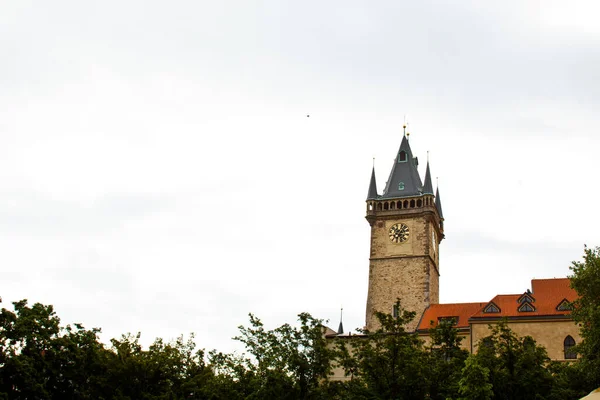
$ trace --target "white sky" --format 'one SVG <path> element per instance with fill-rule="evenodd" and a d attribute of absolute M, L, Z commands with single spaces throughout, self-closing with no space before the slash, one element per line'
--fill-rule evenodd
<path fill-rule="evenodd" d="M 294 321 L 297 313 L 307 311 L 337 327 L 342 303 L 346 330 L 363 326 L 368 275 L 369 227 L 363 216 L 373 156 L 381 192 L 400 142 L 404 115 L 409 114 L 412 150 L 420 159 L 422 177 L 428 150 L 434 178 L 438 175 L 447 235 L 441 246 L 441 302 L 487 301 L 499 293 L 521 293 L 530 287 L 530 278 L 566 277 L 570 261 L 581 258 L 584 243 L 598 245 L 597 181 L 600 114 L 600 7 L 597 2 L 557 1 L 450 2 L 368 1 L 24 1 L 0 0 L 0 257 L 4 306 L 22 298 L 54 305 L 63 323 L 81 322 L 87 327 L 102 327 L 104 341 L 123 333 L 141 331 L 143 342 L 196 332 L 199 347 L 228 351 L 240 347 L 230 339 L 252 311 L 270 327 Z"/>

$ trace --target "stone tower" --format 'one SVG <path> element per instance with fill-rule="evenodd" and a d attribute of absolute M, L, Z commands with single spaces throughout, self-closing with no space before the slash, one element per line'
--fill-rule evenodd
<path fill-rule="evenodd" d="M 415 329 L 422 314 L 429 305 L 439 303 L 439 244 L 444 237 L 442 208 L 438 189 L 434 197 L 430 170 L 428 161 L 423 185 L 417 170 L 418 160 L 413 155 L 406 135 L 404 135 L 382 195 L 377 194 L 375 172 L 373 167 L 367 200 L 367 211 L 366 218 L 371 228 L 369 279 L 366 313 L 366 326 L 370 331 L 379 328 L 374 312 L 396 313 L 394 306 L 396 299 L 400 298 L 402 307 L 407 310 L 417 312 L 416 319 L 407 327 L 410 331 Z"/>

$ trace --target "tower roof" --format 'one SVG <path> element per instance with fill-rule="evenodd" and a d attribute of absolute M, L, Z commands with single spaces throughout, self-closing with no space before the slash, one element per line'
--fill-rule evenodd
<path fill-rule="evenodd" d="M 344 333 L 343 322 L 342 324 L 343 316 L 343 306 L 340 310 L 340 322 L 337 333 L 340 335 Z"/>
<path fill-rule="evenodd" d="M 434 194 L 433 190 L 431 177 L 430 170 L 429 161 L 427 161 L 427 165 L 426 169 L 425 180 L 423 187 L 423 194 Z"/>
<path fill-rule="evenodd" d="M 436 188 L 435 201 L 435 205 L 439 215 L 440 219 L 444 220 L 441 203 L 441 199 L 439 193 L 439 185 L 437 189 Z"/>
<path fill-rule="evenodd" d="M 407 137 L 404 135 L 398 153 L 391 170 L 390 175 L 383 193 L 382 198 L 392 198 L 414 196 L 422 194 L 423 186 L 417 168 L 418 162 L 416 157 L 413 157 Z"/>
<path fill-rule="evenodd" d="M 376 180 L 375 175 L 374 166 L 373 166 L 371 178 L 369 187 L 367 200 L 375 199 L 378 197 L 376 184 Z"/>

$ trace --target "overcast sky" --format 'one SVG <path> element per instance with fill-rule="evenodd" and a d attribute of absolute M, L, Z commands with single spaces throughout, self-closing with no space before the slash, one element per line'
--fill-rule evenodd
<path fill-rule="evenodd" d="M 304 310 L 337 326 L 342 304 L 346 330 L 363 326 L 368 278 L 369 226 L 363 216 L 373 157 L 381 192 L 401 140 L 404 115 L 408 115 L 411 146 L 423 177 L 427 153 L 442 196 L 446 238 L 440 246 L 441 302 L 487 301 L 499 293 L 524 293 L 533 278 L 565 277 L 571 261 L 581 258 L 584 244 L 598 245 L 597 181 L 600 114 L 600 6 L 594 1 L 267 1 L 0 1 L 0 291 L 5 307 L 20 299 L 54 305 L 63 322 L 102 328 L 104 342 L 123 333 L 142 331 L 142 342 L 196 332 L 199 347 L 229 351 L 238 346 L 230 339 L 252 311 L 271 328 L 293 320 Z"/>

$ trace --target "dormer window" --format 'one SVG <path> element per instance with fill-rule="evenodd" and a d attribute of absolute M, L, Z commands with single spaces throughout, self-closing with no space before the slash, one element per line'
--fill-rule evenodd
<path fill-rule="evenodd" d="M 526 302 L 528 303 L 532 303 L 536 301 L 535 300 L 531 295 L 529 292 L 526 292 L 522 295 L 521 295 L 517 301 L 520 304 L 522 304 Z"/>
<path fill-rule="evenodd" d="M 521 312 L 531 312 L 535 311 L 535 310 L 534 306 L 529 303 L 530 302 L 525 301 L 518 307 L 518 311 Z"/>
<path fill-rule="evenodd" d="M 407 160 L 407 153 L 404 151 L 400 151 L 398 159 L 398 162 L 406 162 Z"/>
<path fill-rule="evenodd" d="M 563 299 L 556 308 L 558 312 L 559 311 L 572 311 L 573 307 L 571 303 L 566 299 Z"/>
<path fill-rule="evenodd" d="M 492 302 L 491 302 L 484 308 L 483 312 L 486 313 L 500 313 L 500 309 Z"/>
<path fill-rule="evenodd" d="M 405 187 L 404 182 L 399 182 L 398 186 L 398 190 L 404 190 Z"/>
<path fill-rule="evenodd" d="M 442 323 L 451 325 L 452 326 L 453 326 L 457 325 L 459 317 L 455 316 L 452 316 L 448 317 L 438 317 L 438 324 Z"/>

